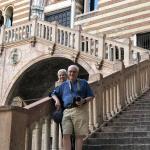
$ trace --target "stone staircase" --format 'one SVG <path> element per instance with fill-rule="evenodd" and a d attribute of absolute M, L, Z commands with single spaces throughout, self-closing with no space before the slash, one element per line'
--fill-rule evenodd
<path fill-rule="evenodd" d="M 103 127 L 99 129 L 88 137 L 85 141 L 84 143 L 83 150 L 150 150 L 150 91 L 148 91 L 130 105 L 114 118 L 111 121 L 105 122 Z"/>

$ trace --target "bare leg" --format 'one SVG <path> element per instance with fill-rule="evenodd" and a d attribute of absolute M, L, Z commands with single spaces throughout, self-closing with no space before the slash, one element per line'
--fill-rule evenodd
<path fill-rule="evenodd" d="M 83 136 L 76 136 L 76 150 L 82 150 L 83 140 Z"/>
<path fill-rule="evenodd" d="M 64 135 L 63 136 L 63 142 L 64 150 L 71 150 L 71 146 L 70 135 L 68 134 Z"/>

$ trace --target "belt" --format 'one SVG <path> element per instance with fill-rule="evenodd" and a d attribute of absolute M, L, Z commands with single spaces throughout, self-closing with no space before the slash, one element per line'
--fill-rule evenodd
<path fill-rule="evenodd" d="M 77 107 L 77 105 L 75 104 L 71 104 L 67 106 L 66 105 L 65 109 L 69 109 Z"/>

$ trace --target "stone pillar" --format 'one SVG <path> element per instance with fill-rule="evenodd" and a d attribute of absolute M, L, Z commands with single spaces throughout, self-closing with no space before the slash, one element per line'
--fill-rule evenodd
<path fill-rule="evenodd" d="M 45 144 L 45 149 L 43 150 L 49 150 L 50 148 L 50 139 L 49 141 L 50 135 L 50 120 L 48 116 L 45 120 L 45 138 L 44 139 L 45 143 L 44 146 Z"/>
<path fill-rule="evenodd" d="M 130 53 L 132 45 L 132 42 L 130 38 L 129 39 L 128 45 L 124 50 L 124 59 L 125 57 L 124 62 L 125 66 L 128 66 L 130 63 Z"/>
<path fill-rule="evenodd" d="M 0 137 L 0 150 L 25 150 L 25 137 L 26 129 L 25 131 L 27 124 L 27 117 L 25 109 L 17 107 L 3 106 L 1 107 L 0 108 L 0 132 L 1 130 Z"/>
<path fill-rule="evenodd" d="M 88 11 L 88 0 L 84 0 L 84 13 L 87 13 Z"/>
<path fill-rule="evenodd" d="M 75 27 L 74 26 L 74 20 L 76 13 L 76 4 L 75 0 L 72 0 L 71 5 L 71 28 Z"/>
<path fill-rule="evenodd" d="M 99 43 L 98 52 L 98 56 L 100 59 L 104 59 L 105 49 L 105 43 L 106 35 L 105 34 L 103 35 L 99 35 Z"/>

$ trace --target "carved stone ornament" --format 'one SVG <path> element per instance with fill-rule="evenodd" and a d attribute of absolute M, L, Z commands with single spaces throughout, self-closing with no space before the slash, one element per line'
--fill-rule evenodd
<path fill-rule="evenodd" d="M 95 64 L 96 68 L 96 69 L 100 70 L 103 65 L 104 61 L 105 60 L 102 60 L 100 61 Z"/>
<path fill-rule="evenodd" d="M 56 44 L 54 43 L 53 45 L 48 47 L 49 54 L 52 56 L 54 53 Z"/>
<path fill-rule="evenodd" d="M 77 63 L 78 59 L 80 55 L 80 51 L 79 51 L 75 53 L 74 52 L 72 58 L 74 63 Z"/>
<path fill-rule="evenodd" d="M 9 59 L 10 60 L 10 64 L 14 65 L 18 64 L 21 59 L 21 51 L 19 49 L 15 48 L 11 51 Z"/>

